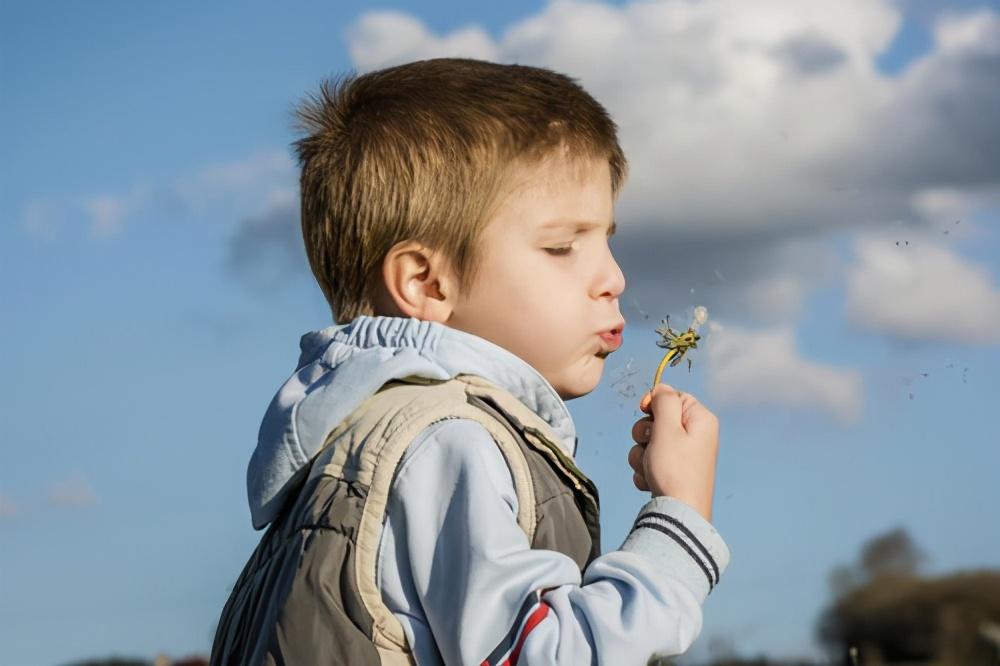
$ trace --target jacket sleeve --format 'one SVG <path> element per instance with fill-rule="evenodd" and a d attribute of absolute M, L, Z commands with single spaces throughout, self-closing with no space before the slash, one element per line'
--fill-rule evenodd
<path fill-rule="evenodd" d="M 533 549 L 516 522 L 517 499 L 508 466 L 490 434 L 478 423 L 465 419 L 451 419 L 432 425 L 412 444 L 400 464 L 390 494 L 378 565 L 384 596 L 387 579 L 406 593 L 389 605 L 405 623 L 418 663 L 496 665 L 645 664 L 653 653 L 675 655 L 685 652 L 702 630 L 702 602 L 728 566 L 729 550 L 714 528 L 689 506 L 669 497 L 655 497 L 643 507 L 622 547 L 594 559 L 582 575 L 574 560 L 556 551 Z"/>

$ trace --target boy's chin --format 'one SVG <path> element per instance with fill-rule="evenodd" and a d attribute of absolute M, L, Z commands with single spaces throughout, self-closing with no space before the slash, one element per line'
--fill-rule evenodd
<path fill-rule="evenodd" d="M 558 393 L 563 401 L 568 401 L 582 397 L 590 393 L 591 391 L 582 392 L 580 391 L 574 391 L 568 392 L 560 390 Z"/>
<path fill-rule="evenodd" d="M 586 396 L 597 388 L 601 375 L 599 371 L 594 377 L 584 376 L 578 377 L 575 381 L 555 387 L 557 392 L 564 401 L 570 400 Z M 603 365 L 603 361 L 596 359 L 595 360 Z"/>

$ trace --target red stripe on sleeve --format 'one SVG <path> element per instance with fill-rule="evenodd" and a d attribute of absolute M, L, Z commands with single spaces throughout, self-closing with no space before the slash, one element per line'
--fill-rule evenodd
<path fill-rule="evenodd" d="M 542 601 L 537 609 L 529 616 L 514 648 L 511 653 L 510 657 L 503 662 L 500 666 L 515 666 L 519 657 L 522 648 L 527 636 L 548 614 L 550 608 L 546 602 Z"/>

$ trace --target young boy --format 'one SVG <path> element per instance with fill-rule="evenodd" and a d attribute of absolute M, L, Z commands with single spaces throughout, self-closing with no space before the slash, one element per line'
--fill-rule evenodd
<path fill-rule="evenodd" d="M 296 143 L 301 166 L 302 228 L 309 262 L 339 325 L 304 334 L 296 371 L 279 389 L 263 419 L 247 478 L 253 526 L 268 529 L 238 580 L 222 613 L 212 652 L 212 664 L 645 664 L 654 653 L 680 654 L 701 630 L 701 605 L 728 565 L 729 550 L 710 523 L 719 423 L 697 400 L 660 383 L 639 405 L 649 415 L 635 423 L 628 460 L 636 487 L 653 493 L 621 548 L 600 554 L 597 490 L 573 462 L 578 438 L 564 401 L 589 394 L 600 380 L 606 357 L 618 347 L 623 324 L 618 301 L 626 281 L 607 244 L 615 229 L 612 207 L 627 170 L 614 125 L 604 109 L 570 78 L 545 69 L 461 59 L 438 59 L 411 63 L 327 84 L 298 110 L 307 135 Z"/>

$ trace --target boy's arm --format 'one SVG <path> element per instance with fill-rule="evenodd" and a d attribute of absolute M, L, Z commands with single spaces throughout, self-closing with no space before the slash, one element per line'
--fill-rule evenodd
<path fill-rule="evenodd" d="M 452 419 L 431 426 L 412 444 L 397 473 L 387 508 L 386 529 L 391 531 L 394 552 L 380 552 L 379 569 L 396 568 L 389 577 L 416 591 L 420 606 L 408 610 L 428 625 L 437 649 L 417 646 L 417 655 L 439 653 L 446 664 L 570 664 L 590 663 L 643 664 L 655 653 L 679 654 L 687 650 L 702 629 L 701 604 L 728 564 L 729 550 L 712 526 L 689 506 L 667 497 L 654 498 L 641 511 L 634 527 L 621 548 L 596 558 L 582 575 L 572 559 L 556 551 L 533 550 L 516 522 L 517 500 L 507 464 L 488 432 L 472 420 Z"/>

